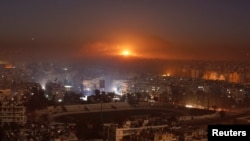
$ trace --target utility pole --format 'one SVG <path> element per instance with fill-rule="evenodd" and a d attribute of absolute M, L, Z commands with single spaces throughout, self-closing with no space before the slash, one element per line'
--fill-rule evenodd
<path fill-rule="evenodd" d="M 100 99 L 101 105 L 100 103 L 101 107 L 101 111 L 100 116 L 101 123 L 100 124 L 103 129 L 103 104 L 102 106 L 103 102 L 103 93 L 101 91 L 101 101 Z M 104 133 L 102 131 L 102 139 L 104 137 Z"/>

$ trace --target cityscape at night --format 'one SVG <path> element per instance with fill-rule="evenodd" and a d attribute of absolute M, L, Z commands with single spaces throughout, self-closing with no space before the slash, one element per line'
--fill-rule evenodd
<path fill-rule="evenodd" d="M 250 103 L 250 18 L 250 2 L 244 0 L 240 1 L 230 0 L 225 1 L 171 0 L 92 0 L 72 1 L 62 0 L 14 1 L 2 0 L 0 4 L 0 135 L 0 141 L 210 141 L 219 136 L 229 136 L 226 131 L 218 132 L 220 128 L 226 129 L 226 127 L 213 127 L 219 125 L 230 125 L 230 130 L 235 130 L 232 135 L 240 137 L 249 139 Z M 247 125 L 246 129 L 241 126 Z"/>

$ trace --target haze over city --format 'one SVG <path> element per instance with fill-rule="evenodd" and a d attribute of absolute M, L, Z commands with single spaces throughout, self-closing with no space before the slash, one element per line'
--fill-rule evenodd
<path fill-rule="evenodd" d="M 154 141 L 173 140 L 177 141 L 192 140 L 198 141 L 223 139 L 233 136 L 237 140 L 249 140 L 250 98 L 250 27 L 250 2 L 246 0 L 228 0 L 222 1 L 214 0 L 79 0 L 0 0 L 0 140 L 9 141 L 19 140 L 54 141 L 58 140 L 71 141 L 143 141 L 147 140 Z M 233 133 L 245 133 L 242 136 Z"/>
<path fill-rule="evenodd" d="M 143 60 L 157 59 L 180 60 L 236 60 L 247 61 L 249 58 L 250 21 L 248 17 L 250 13 L 249 7 L 250 5 L 249 1 L 236 1 L 232 0 L 222 1 L 209 1 L 179 0 L 175 1 L 157 0 L 158 1 L 146 0 L 139 1 L 131 0 L 113 0 L 57 1 L 15 1 L 1 1 L 0 8 L 1 25 L 0 30 L 0 56 L 1 61 L 8 62 L 43 60 L 50 60 L 65 61 L 74 60 L 83 61 L 87 58 L 104 62 L 105 58 L 109 63 L 109 58 L 117 57 L 122 59 L 131 58 Z"/>

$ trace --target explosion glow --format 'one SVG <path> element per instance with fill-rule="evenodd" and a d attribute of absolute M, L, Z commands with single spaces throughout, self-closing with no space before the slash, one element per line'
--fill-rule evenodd
<path fill-rule="evenodd" d="M 118 46 L 118 48 L 116 48 L 120 51 L 118 51 L 119 53 L 118 54 L 125 57 L 138 57 L 138 54 L 136 54 L 134 48 L 130 45 L 121 45 L 123 46 Z"/>
<path fill-rule="evenodd" d="M 130 56 L 131 54 L 129 50 L 124 50 L 124 52 L 123 50 L 121 54 L 124 56 Z"/>

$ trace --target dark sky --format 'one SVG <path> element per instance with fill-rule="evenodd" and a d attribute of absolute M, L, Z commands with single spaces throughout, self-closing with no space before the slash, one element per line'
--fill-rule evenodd
<path fill-rule="evenodd" d="M 117 55 L 125 49 L 129 50 L 135 57 L 146 58 L 183 59 L 208 59 L 212 60 L 223 59 L 248 59 L 250 51 L 250 2 L 247 0 L 150 0 L 27 0 L 23 1 L 19 0 L 0 0 L 0 59 L 7 60 L 13 57 L 19 59 L 24 57 L 29 58 L 47 58 L 52 57 L 65 58 L 78 57 L 76 58 L 92 57 L 99 58 Z"/>

